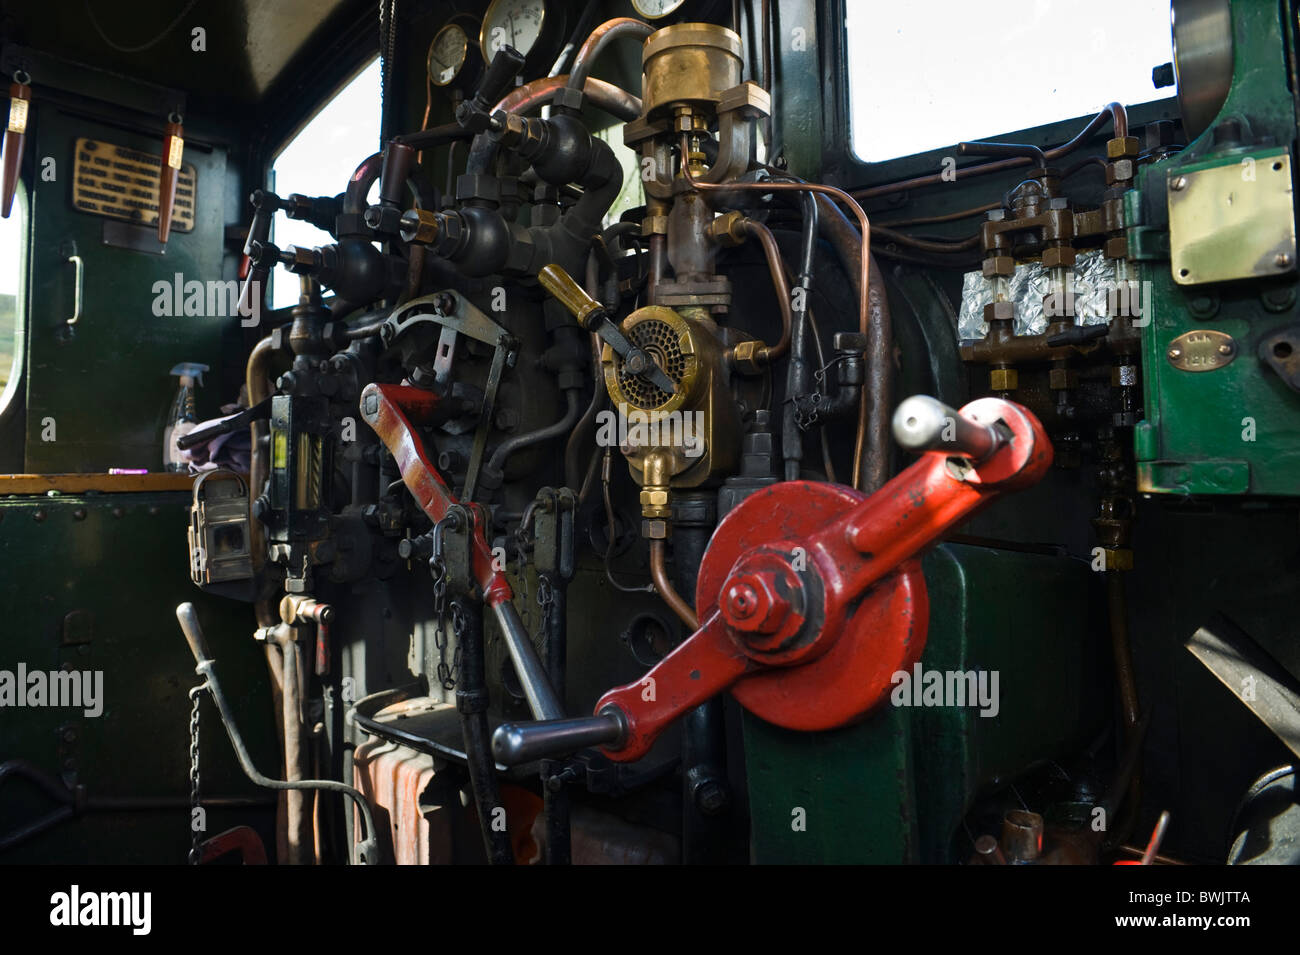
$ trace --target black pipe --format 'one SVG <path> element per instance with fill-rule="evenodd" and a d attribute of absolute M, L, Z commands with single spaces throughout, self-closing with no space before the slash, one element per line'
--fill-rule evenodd
<path fill-rule="evenodd" d="M 466 128 L 457 123 L 450 123 L 398 136 L 392 141 L 400 144 L 405 145 L 417 150 L 424 150 L 447 144 L 470 139 L 474 136 L 473 130 Z"/>
<path fill-rule="evenodd" d="M 687 864 L 720 864 L 727 861 L 726 825 L 731 798 L 726 771 L 725 712 L 723 698 L 715 697 L 686 713 L 682 721 L 682 861 Z M 705 492 L 682 492 L 674 509 L 673 554 L 678 591 L 693 602 L 700 565 L 716 522 L 716 495 Z"/>
<path fill-rule="evenodd" d="M 504 813 L 496 777 L 495 763 L 490 750 L 490 734 L 487 716 L 488 698 L 485 675 L 486 668 L 480 603 L 458 598 L 453 603 L 453 613 L 461 622 L 457 635 L 460 643 L 461 671 L 455 694 L 466 754 L 469 778 L 486 854 L 489 862 L 494 865 L 514 864 L 514 856 L 509 834 L 505 827 L 494 825 Z"/>
<path fill-rule="evenodd" d="M 807 335 L 807 299 L 811 292 L 813 277 L 813 261 L 819 225 L 816 197 L 813 193 L 805 192 L 800 194 L 803 211 L 800 264 L 793 304 L 790 349 L 782 427 L 782 447 L 784 463 L 784 478 L 788 481 L 798 480 L 803 454 L 803 435 L 798 423 L 796 402 L 808 392 Z"/>
<path fill-rule="evenodd" d="M 567 409 L 565 415 L 558 421 L 546 427 L 512 437 L 501 443 L 494 451 L 486 466 L 488 470 L 499 473 L 503 471 L 507 459 L 519 451 L 531 446 L 551 439 L 569 431 L 577 420 L 580 406 L 578 389 L 568 389 L 565 393 Z"/>
<path fill-rule="evenodd" d="M 543 788 L 545 830 L 544 861 L 546 865 L 567 865 L 571 863 L 571 834 L 570 797 L 562 779 L 552 779 L 564 766 L 563 761 L 543 761 L 541 776 Z M 552 685 L 558 698 L 564 701 L 566 688 L 567 644 L 567 583 L 560 574 L 546 576 L 551 589 L 551 600 L 542 624 L 546 637 L 544 662 Z M 564 519 L 562 515 L 558 525 L 564 526 Z"/>
<path fill-rule="evenodd" d="M 367 196 L 372 185 L 379 179 L 384 163 L 384 152 L 378 152 L 368 157 L 358 165 L 350 178 L 344 194 L 343 215 L 363 215 L 367 207 Z"/>

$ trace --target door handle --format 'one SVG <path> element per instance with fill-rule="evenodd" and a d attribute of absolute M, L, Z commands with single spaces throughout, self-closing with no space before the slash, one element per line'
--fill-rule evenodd
<path fill-rule="evenodd" d="M 74 265 L 75 274 L 74 283 L 74 308 L 73 315 L 65 321 L 68 326 L 73 326 L 79 321 L 82 311 L 84 276 L 84 262 L 81 256 L 77 254 L 71 254 L 66 261 Z"/>

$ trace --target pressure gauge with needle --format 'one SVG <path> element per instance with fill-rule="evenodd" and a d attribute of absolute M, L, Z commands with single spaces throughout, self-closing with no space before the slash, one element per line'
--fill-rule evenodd
<path fill-rule="evenodd" d="M 478 48 L 471 43 L 465 23 L 452 20 L 443 26 L 436 34 L 429 48 L 427 63 L 429 81 L 435 87 L 469 90 L 476 84 L 482 71 L 482 60 Z"/>
<path fill-rule="evenodd" d="M 562 12 L 557 9 L 552 9 L 542 0 L 492 0 L 484 15 L 480 37 L 480 48 L 485 61 L 490 63 L 494 55 L 505 46 L 511 46 L 525 57 L 524 75 L 531 75 L 544 67 L 549 69 L 559 51 L 559 46 L 563 39 Z"/>
<path fill-rule="evenodd" d="M 637 14 L 649 20 L 661 19 L 674 13 L 682 6 L 685 0 L 632 0 L 632 6 Z"/>

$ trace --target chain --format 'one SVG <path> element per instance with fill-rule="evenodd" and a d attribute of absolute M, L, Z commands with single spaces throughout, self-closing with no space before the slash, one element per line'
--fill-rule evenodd
<path fill-rule="evenodd" d="M 555 601 L 555 592 L 554 587 L 548 575 L 539 574 L 538 583 L 537 602 L 540 608 L 540 627 L 542 635 L 544 649 L 550 637 L 550 631 L 548 625 L 551 611 Z"/>
<path fill-rule="evenodd" d="M 461 602 L 457 601 L 452 604 L 452 622 L 453 632 L 456 638 L 456 644 L 453 654 L 452 666 L 443 685 L 449 689 L 454 688 L 461 672 L 461 667 L 463 636 L 466 624 L 465 611 Z"/>
<path fill-rule="evenodd" d="M 198 865 L 201 857 L 200 842 L 200 828 L 195 825 L 197 815 L 194 810 L 201 809 L 200 794 L 200 705 L 202 692 L 207 686 L 206 682 L 189 690 L 192 707 L 190 722 L 190 752 L 191 812 L 190 822 L 191 834 L 191 847 L 188 857 L 188 865 Z"/>
<path fill-rule="evenodd" d="M 445 627 L 446 621 L 446 569 L 440 554 L 436 554 L 430 563 L 434 581 L 434 608 L 436 616 L 435 647 L 438 651 L 439 659 L 436 669 L 436 675 L 444 690 L 449 691 L 455 689 L 455 680 L 451 669 L 448 665 L 446 657 L 447 636 Z M 453 620 L 456 608 L 453 604 Z M 459 654 L 459 643 L 455 651 Z"/>

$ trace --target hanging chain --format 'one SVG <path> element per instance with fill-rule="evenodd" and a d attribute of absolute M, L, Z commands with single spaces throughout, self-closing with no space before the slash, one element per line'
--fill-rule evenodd
<path fill-rule="evenodd" d="M 193 810 L 201 810 L 200 793 L 200 706 L 202 692 L 208 687 L 206 682 L 189 690 L 192 707 L 190 722 L 190 756 L 191 810 L 190 820 L 191 838 L 191 847 L 188 857 L 188 865 L 198 865 L 201 857 L 200 840 L 200 828 L 195 825 L 197 813 Z"/>
<path fill-rule="evenodd" d="M 453 633 L 456 639 L 451 670 L 448 676 L 449 688 L 454 687 L 460 676 L 462 655 L 463 637 L 466 625 L 466 620 L 464 607 L 461 601 L 454 601 L 452 607 L 452 623 Z"/>
<path fill-rule="evenodd" d="M 439 658 L 436 668 L 436 675 L 445 692 L 453 690 L 456 682 L 446 657 L 447 636 L 446 627 L 447 602 L 446 597 L 446 569 L 439 549 L 430 562 L 431 571 L 434 579 L 434 608 L 436 617 L 435 644 Z M 453 605 L 453 618 L 455 611 L 455 605 Z M 459 652 L 459 643 L 455 651 Z"/>
<path fill-rule="evenodd" d="M 540 608 L 540 628 L 542 636 L 543 652 L 547 647 L 551 634 L 549 626 L 550 615 L 555 601 L 555 590 L 549 576 L 545 574 L 539 574 L 538 583 L 537 602 Z"/>

